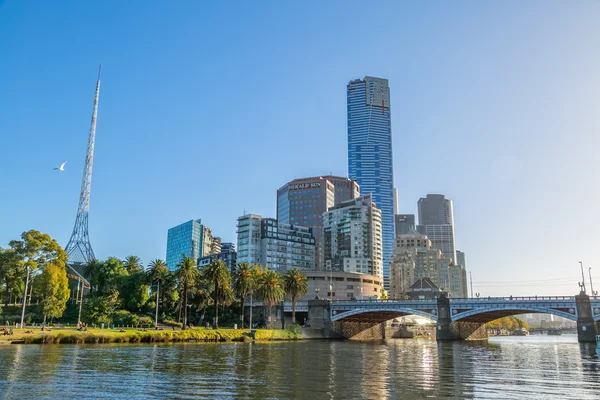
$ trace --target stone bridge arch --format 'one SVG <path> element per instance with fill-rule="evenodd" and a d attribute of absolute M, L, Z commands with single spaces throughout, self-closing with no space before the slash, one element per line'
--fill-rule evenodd
<path fill-rule="evenodd" d="M 339 312 L 333 311 L 331 319 L 332 322 L 341 321 L 367 322 L 380 323 L 397 317 L 401 317 L 411 315 L 417 315 L 437 322 L 437 316 L 436 314 L 416 309 L 400 307 L 380 307 L 378 308 L 367 308 L 369 309 L 358 308 L 346 311 Z"/>
<path fill-rule="evenodd" d="M 466 310 L 462 310 L 453 308 L 451 318 L 452 321 L 487 323 L 505 317 L 533 313 L 539 313 L 552 314 L 558 316 L 577 322 L 578 319 L 576 307 L 565 309 L 559 309 L 526 305 L 527 306 L 500 305 L 482 308 L 475 308 Z"/>

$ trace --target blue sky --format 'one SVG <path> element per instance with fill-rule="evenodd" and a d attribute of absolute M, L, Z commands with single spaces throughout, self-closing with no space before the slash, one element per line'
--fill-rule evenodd
<path fill-rule="evenodd" d="M 90 235 L 97 257 L 139 255 L 144 262 L 165 257 L 167 228 L 198 217 L 226 241 L 235 241 L 235 219 L 245 211 L 275 217 L 276 189 L 293 178 L 326 174 L 347 175 L 345 86 L 349 80 L 371 75 L 390 79 L 395 177 L 401 212 L 416 212 L 416 201 L 428 193 L 443 193 L 454 201 L 457 245 L 466 252 L 476 291 L 483 295 L 574 294 L 577 290 L 578 260 L 593 268 L 600 289 L 598 155 L 600 122 L 600 3 L 596 1 L 412 2 L 380 1 L 369 4 L 349 1 L 313 2 L 161 2 L 155 1 L 45 2 L 0 0 L 0 182 L 0 247 L 30 228 L 46 231 L 66 246 L 75 219 L 98 64 L 103 67 L 90 212 Z M 69 160 L 64 174 L 51 171 L 64 160 Z"/>

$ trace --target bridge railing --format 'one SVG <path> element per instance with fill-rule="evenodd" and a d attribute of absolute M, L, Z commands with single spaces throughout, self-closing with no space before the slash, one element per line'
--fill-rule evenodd
<path fill-rule="evenodd" d="M 575 300 L 575 296 L 509 296 L 507 297 L 492 297 L 458 298 L 450 298 L 451 301 L 484 301 L 497 300 L 508 301 L 531 300 Z"/>
<path fill-rule="evenodd" d="M 332 303 L 345 303 L 349 302 L 356 303 L 385 303 L 408 302 L 429 302 L 436 301 L 438 298 L 426 299 L 378 299 L 373 298 L 369 299 L 361 299 L 353 300 L 347 299 L 349 300 L 341 299 L 331 300 Z"/>
<path fill-rule="evenodd" d="M 575 296 L 508 296 L 506 297 L 492 297 L 458 298 L 450 298 L 450 301 L 518 301 L 527 300 L 531 301 L 540 300 L 554 301 L 559 300 L 563 300 L 575 301 Z M 331 300 L 332 303 L 345 303 L 349 302 L 356 303 L 381 303 L 404 302 L 427 302 L 436 301 L 437 297 L 429 299 L 378 299 L 374 298 L 350 300 L 351 299 L 339 299 Z M 600 300 L 600 296 L 589 297 L 592 301 L 596 299 Z"/>

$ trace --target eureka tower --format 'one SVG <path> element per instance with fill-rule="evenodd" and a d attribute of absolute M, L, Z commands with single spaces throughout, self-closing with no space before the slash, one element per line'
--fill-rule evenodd
<path fill-rule="evenodd" d="M 394 246 L 394 203 L 393 170 L 390 101 L 390 90 L 387 79 L 366 76 L 363 80 L 359 79 L 350 81 L 347 86 L 348 138 L 348 168 L 349 178 L 356 181 L 360 187 L 361 195 L 371 194 L 376 207 L 381 210 L 383 255 L 383 272 L 385 288 L 389 290 L 389 265 Z"/>

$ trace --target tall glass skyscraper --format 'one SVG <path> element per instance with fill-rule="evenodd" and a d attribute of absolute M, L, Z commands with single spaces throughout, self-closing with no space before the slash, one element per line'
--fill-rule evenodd
<path fill-rule="evenodd" d="M 166 257 L 167 267 L 172 271 L 176 270 L 180 261 L 182 260 L 184 255 L 195 260 L 202 256 L 201 245 L 202 233 L 203 227 L 200 219 L 189 221 L 169 229 L 168 231 Z"/>
<path fill-rule="evenodd" d="M 394 192 L 390 99 L 390 90 L 387 79 L 376 78 L 367 76 L 362 80 L 358 79 L 350 81 L 347 88 L 348 134 L 348 164 L 349 178 L 357 181 L 360 187 L 361 195 L 372 194 L 373 201 L 381 211 L 382 217 L 383 251 L 383 272 L 385 289 L 389 289 L 389 265 L 394 246 Z"/>

